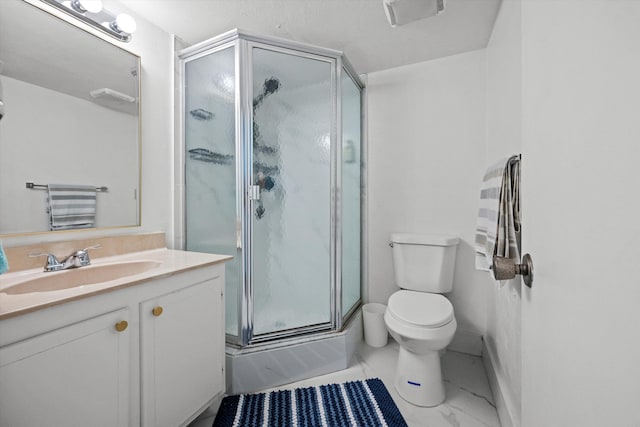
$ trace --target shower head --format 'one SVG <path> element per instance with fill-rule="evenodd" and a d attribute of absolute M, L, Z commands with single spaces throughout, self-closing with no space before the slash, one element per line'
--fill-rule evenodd
<path fill-rule="evenodd" d="M 444 0 L 383 0 L 383 4 L 387 18 L 391 26 L 394 27 L 402 25 L 421 19 L 434 16 L 444 11 L 445 7 Z"/>
<path fill-rule="evenodd" d="M 270 78 L 266 80 L 265 81 L 263 87 L 265 94 L 272 94 L 276 92 L 279 88 L 280 87 L 280 83 L 278 79 L 273 77 Z"/>
<path fill-rule="evenodd" d="M 263 86 L 263 92 L 254 98 L 253 102 L 253 106 L 254 110 L 261 104 L 266 97 L 274 93 L 279 90 L 280 86 L 280 82 L 276 77 L 271 77 L 264 80 Z"/>

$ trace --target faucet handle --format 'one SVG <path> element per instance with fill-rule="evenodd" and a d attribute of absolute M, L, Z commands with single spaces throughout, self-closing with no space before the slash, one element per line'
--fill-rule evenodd
<path fill-rule="evenodd" d="M 75 255 L 78 259 L 80 266 L 85 266 L 90 265 L 90 259 L 88 251 L 90 249 L 98 249 L 102 247 L 101 243 L 91 246 L 79 251 L 75 252 Z"/>
<path fill-rule="evenodd" d="M 47 260 L 44 266 L 44 270 L 48 272 L 49 271 L 55 271 L 63 269 L 63 265 L 54 254 L 48 253 L 36 252 L 29 253 L 29 257 L 35 257 L 46 256 Z"/>

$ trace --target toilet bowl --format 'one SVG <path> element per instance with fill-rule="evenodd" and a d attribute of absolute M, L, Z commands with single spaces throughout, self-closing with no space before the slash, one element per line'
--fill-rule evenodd
<path fill-rule="evenodd" d="M 407 401 L 418 406 L 437 406 L 445 400 L 445 389 L 442 377 L 440 355 L 453 338 L 457 325 L 452 304 L 446 297 L 440 294 L 452 291 L 457 238 L 449 236 L 402 233 L 391 234 L 391 245 L 393 249 L 393 260 L 396 283 L 401 289 L 389 298 L 384 318 L 387 329 L 400 346 L 394 385 L 400 396 Z"/>
<path fill-rule="evenodd" d="M 441 372 L 440 353 L 451 342 L 457 326 L 451 303 L 442 295 L 404 290 L 395 293 L 390 297 L 384 319 L 391 336 L 399 343 L 400 347 L 394 384 L 396 389 L 401 397 L 414 405 L 427 407 L 439 405 L 445 400 L 445 390 Z"/>

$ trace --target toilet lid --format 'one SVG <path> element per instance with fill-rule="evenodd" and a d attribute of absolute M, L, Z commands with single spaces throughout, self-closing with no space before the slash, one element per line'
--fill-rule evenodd
<path fill-rule="evenodd" d="M 442 295 L 404 290 L 393 293 L 388 302 L 389 313 L 398 319 L 415 325 L 434 328 L 442 326 L 450 322 L 454 318 L 453 307 L 449 300 Z"/>

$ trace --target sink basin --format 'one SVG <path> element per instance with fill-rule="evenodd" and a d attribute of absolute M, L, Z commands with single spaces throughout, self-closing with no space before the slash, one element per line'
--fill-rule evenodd
<path fill-rule="evenodd" d="M 159 266 L 162 262 L 153 260 L 141 260 L 99 265 L 94 265 L 55 272 L 44 272 L 36 278 L 26 280 L 11 286 L 1 291 L 2 292 L 11 295 L 16 295 L 37 292 L 48 292 L 55 291 L 104 282 L 127 277 L 145 272 Z"/>

